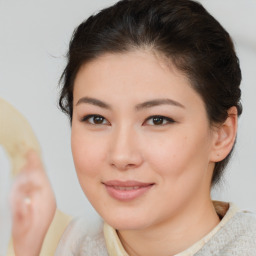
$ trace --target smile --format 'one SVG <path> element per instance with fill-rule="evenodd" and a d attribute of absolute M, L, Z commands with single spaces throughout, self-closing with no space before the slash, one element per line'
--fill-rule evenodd
<path fill-rule="evenodd" d="M 116 200 L 125 201 L 133 200 L 141 196 L 147 192 L 152 188 L 154 184 L 152 183 L 144 183 L 136 181 L 120 181 L 114 180 L 112 181 L 103 182 L 103 183 L 109 195 Z"/>
<path fill-rule="evenodd" d="M 139 186 L 129 187 L 122 187 L 114 186 L 113 188 L 117 190 L 133 190 L 141 188 Z"/>

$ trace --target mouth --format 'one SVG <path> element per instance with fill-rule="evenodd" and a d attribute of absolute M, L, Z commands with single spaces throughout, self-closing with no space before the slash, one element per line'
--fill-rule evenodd
<path fill-rule="evenodd" d="M 105 187 L 109 195 L 113 198 L 120 201 L 126 201 L 133 200 L 141 196 L 149 191 L 154 185 L 154 183 L 147 183 L 135 181 L 129 180 L 131 181 L 124 181 L 113 180 L 105 182 L 102 183 Z"/>

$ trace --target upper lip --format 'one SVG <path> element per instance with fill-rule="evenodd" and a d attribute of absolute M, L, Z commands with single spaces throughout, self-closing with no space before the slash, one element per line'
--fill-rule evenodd
<path fill-rule="evenodd" d="M 106 185 L 106 186 L 110 186 L 125 187 L 144 187 L 155 184 L 153 183 L 148 183 L 132 180 L 123 181 L 115 180 L 110 180 L 102 183 Z"/>

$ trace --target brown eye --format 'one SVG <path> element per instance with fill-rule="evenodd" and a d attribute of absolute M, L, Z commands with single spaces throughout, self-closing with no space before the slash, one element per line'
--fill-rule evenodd
<path fill-rule="evenodd" d="M 93 119 L 93 123 L 96 124 L 103 124 L 104 120 L 105 119 L 101 116 L 94 116 Z"/>
<path fill-rule="evenodd" d="M 144 124 L 144 125 L 157 126 L 161 126 L 173 123 L 174 123 L 176 122 L 172 119 L 168 117 L 163 116 L 159 116 L 155 115 L 157 116 L 152 116 L 148 118 L 147 119 Z"/>
<path fill-rule="evenodd" d="M 93 125 L 109 125 L 109 123 L 103 116 L 97 115 L 90 115 L 86 116 L 80 121 L 85 122 L 86 122 Z"/>
<path fill-rule="evenodd" d="M 162 117 L 153 117 L 152 121 L 154 125 L 162 125 L 164 120 Z"/>

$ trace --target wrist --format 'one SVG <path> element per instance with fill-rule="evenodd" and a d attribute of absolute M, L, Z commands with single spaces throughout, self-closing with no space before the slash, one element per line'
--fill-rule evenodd
<path fill-rule="evenodd" d="M 29 237 L 24 236 L 21 238 L 14 238 L 13 240 L 13 244 L 15 255 L 16 256 L 39 256 L 44 239 L 44 236 L 38 236 L 38 234 L 36 235 L 27 236 Z"/>

